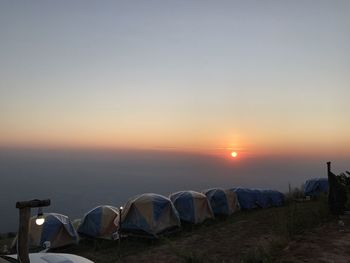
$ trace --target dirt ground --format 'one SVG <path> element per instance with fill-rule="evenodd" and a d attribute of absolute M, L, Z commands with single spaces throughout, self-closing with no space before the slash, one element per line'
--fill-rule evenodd
<path fill-rule="evenodd" d="M 284 262 L 296 262 L 294 263 L 308 262 L 341 263 L 350 262 L 350 216 L 344 216 L 339 219 L 343 222 L 335 221 L 325 224 L 311 232 L 308 232 L 300 236 L 296 237 L 294 241 L 290 242 L 287 247 L 283 251 L 282 258 Z M 344 225 L 341 223 L 344 222 Z"/>
<path fill-rule="evenodd" d="M 247 262 L 250 260 L 242 261 L 242 254 L 247 253 L 253 248 L 263 247 L 280 238 L 274 231 L 270 231 L 268 226 L 272 216 L 275 211 L 270 211 L 270 214 L 259 214 L 259 218 L 252 222 L 252 220 L 244 220 L 238 221 L 234 224 L 227 224 L 223 223 L 220 227 L 215 227 L 213 231 L 209 231 L 192 235 L 158 247 L 153 248 L 146 252 L 132 256 L 125 257 L 123 261 L 128 262 L 219 262 Z M 275 256 L 264 258 L 267 262 L 293 262 L 297 263 L 306 262 L 341 263 L 350 262 L 350 216 L 345 216 L 337 220 L 333 220 L 318 227 L 312 230 L 296 236 L 292 241 L 279 244 L 283 246 L 277 251 Z M 259 262 L 259 258 L 251 261 Z"/>
<path fill-rule="evenodd" d="M 249 221 L 242 220 L 233 225 L 225 224 L 213 228 L 213 230 L 201 231 L 188 236 L 151 249 L 149 251 L 139 254 L 128 256 L 124 258 L 124 262 L 166 262 L 170 263 L 187 262 L 237 262 L 240 256 L 240 250 L 246 251 L 257 243 L 262 242 L 262 239 L 269 239 L 270 237 L 269 233 L 265 233 L 264 228 L 257 222 L 253 223 Z M 252 233 L 247 229 L 255 229 L 255 233 Z M 249 238 L 246 238 L 248 233 L 249 231 Z"/>

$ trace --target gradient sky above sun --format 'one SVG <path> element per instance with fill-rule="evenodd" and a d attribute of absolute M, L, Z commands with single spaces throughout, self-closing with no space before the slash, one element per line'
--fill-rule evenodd
<path fill-rule="evenodd" d="M 13 147 L 91 147 L 153 149 L 174 149 L 207 153 L 224 151 L 251 154 L 306 154 L 338 153 L 350 157 L 350 74 L 350 1 L 279 1 L 73 1 L 0 1 L 0 146 Z"/>

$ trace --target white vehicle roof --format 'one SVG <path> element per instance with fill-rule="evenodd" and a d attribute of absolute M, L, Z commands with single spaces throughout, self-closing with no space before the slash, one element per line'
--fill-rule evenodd
<path fill-rule="evenodd" d="M 94 263 L 94 262 L 82 257 L 76 255 L 59 253 L 33 253 L 28 255 L 31 263 Z M 9 257 L 15 259 L 17 259 L 17 255 L 10 255 L 6 257 Z M 1 259 L 0 258 L 0 263 L 2 263 Z"/>

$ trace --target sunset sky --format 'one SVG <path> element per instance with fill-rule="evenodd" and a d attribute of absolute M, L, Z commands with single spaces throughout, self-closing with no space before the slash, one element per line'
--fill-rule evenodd
<path fill-rule="evenodd" d="M 138 149 L 174 150 L 213 154 L 234 150 L 241 155 L 319 155 L 328 154 L 350 157 L 350 1 L 185 1 L 73 1 L 0 1 L 0 147 L 20 147 Z"/>

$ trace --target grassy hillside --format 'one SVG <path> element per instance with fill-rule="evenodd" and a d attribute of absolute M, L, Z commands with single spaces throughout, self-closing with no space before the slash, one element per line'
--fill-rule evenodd
<path fill-rule="evenodd" d="M 57 250 L 56 252 L 61 252 L 77 254 L 90 259 L 97 263 L 128 262 L 234 262 L 244 263 L 293 262 L 316 262 L 317 256 L 321 261 L 327 258 L 336 259 L 340 262 L 346 262 L 350 255 L 350 220 L 349 216 L 342 217 L 339 224 L 338 219 L 329 215 L 325 197 L 319 200 L 306 202 L 289 202 L 283 207 L 240 212 L 225 218 L 219 218 L 196 226 L 188 225 L 183 226 L 182 230 L 170 236 L 155 240 L 132 238 L 125 238 L 121 242 L 96 240 L 82 240 L 79 245 Z M 14 234 L 0 236 L 0 248 L 11 243 Z M 307 261 L 311 259 L 315 261 Z"/>
<path fill-rule="evenodd" d="M 168 237 L 164 237 L 159 240 L 146 240 L 131 238 L 126 238 L 120 242 L 85 240 L 78 246 L 67 248 L 59 251 L 82 255 L 98 263 L 111 262 L 243 262 L 273 262 L 277 261 L 287 244 L 305 231 L 315 228 L 323 223 L 332 219 L 329 215 L 325 200 L 321 199 L 317 201 L 303 202 L 290 202 L 286 206 L 278 208 L 260 209 L 237 213 L 229 217 L 217 219 L 197 226 L 186 226 L 179 232 Z"/>

